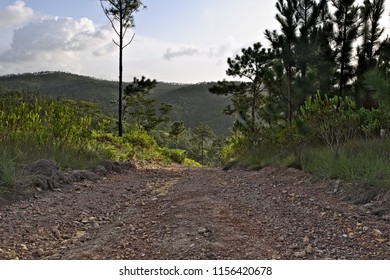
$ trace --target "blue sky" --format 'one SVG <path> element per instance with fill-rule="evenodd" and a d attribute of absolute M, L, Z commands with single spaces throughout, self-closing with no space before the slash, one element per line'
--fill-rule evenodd
<path fill-rule="evenodd" d="M 135 15 L 135 40 L 125 51 L 124 72 L 126 80 L 132 80 L 132 77 L 144 75 L 161 81 L 180 82 L 192 82 L 213 81 L 225 78 L 226 59 L 238 53 L 242 47 L 247 47 L 259 41 L 266 45 L 263 33 L 265 29 L 277 29 L 278 25 L 275 19 L 275 1 L 264 0 L 144 0 L 147 9 L 141 11 Z M 100 0 L 0 0 L 0 75 L 6 74 L 52 70 L 64 71 L 107 79 L 117 80 L 117 49 L 111 40 L 115 35 L 100 6 Z M 390 23 L 387 10 L 385 21 Z"/>

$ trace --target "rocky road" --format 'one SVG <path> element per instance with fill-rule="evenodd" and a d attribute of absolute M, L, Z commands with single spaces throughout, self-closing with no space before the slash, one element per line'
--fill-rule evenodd
<path fill-rule="evenodd" d="M 267 168 L 257 171 L 188 168 L 175 166 L 162 168 L 135 170 L 103 178 L 96 182 L 86 181 L 48 191 L 37 190 L 28 198 L 0 206 L 0 259 L 223 259 L 390 259 L 390 225 L 388 216 L 379 215 L 370 210 L 369 205 L 357 205 L 341 200 L 337 194 L 340 181 L 322 179 L 294 169 Z"/>

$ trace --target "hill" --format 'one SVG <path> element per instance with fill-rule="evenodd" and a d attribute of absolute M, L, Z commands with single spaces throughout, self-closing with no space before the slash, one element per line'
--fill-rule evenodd
<path fill-rule="evenodd" d="M 39 72 L 34 73 L 0 76 L 0 88 L 11 90 L 34 92 L 47 96 L 56 98 L 60 97 L 72 99 L 89 101 L 98 104 L 106 114 L 116 115 L 116 105 L 111 102 L 117 100 L 117 82 L 113 81 L 102 80 L 90 77 L 61 72 Z M 202 122 L 207 124 L 214 129 L 217 134 L 222 135 L 227 135 L 233 122 L 233 118 L 223 115 L 222 111 L 230 101 L 223 97 L 217 96 L 210 94 L 208 90 L 214 83 L 184 84 L 179 84 L 159 82 L 152 93 L 153 98 L 161 102 L 165 102 L 173 105 L 173 110 L 171 114 L 172 121 L 179 120 L 183 120 L 187 127 L 194 127 Z"/>

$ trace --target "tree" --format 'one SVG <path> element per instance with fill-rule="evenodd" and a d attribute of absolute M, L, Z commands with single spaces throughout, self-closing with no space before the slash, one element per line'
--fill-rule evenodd
<path fill-rule="evenodd" d="M 341 96 L 345 95 L 345 89 L 354 76 L 353 57 L 353 44 L 358 37 L 359 23 L 358 19 L 359 15 L 359 8 L 354 5 L 355 0 L 331 0 L 335 9 L 334 15 L 334 19 L 336 27 L 336 32 L 334 41 L 335 43 L 336 59 L 337 69 L 336 74 L 339 80 L 338 85 L 339 95 Z"/>
<path fill-rule="evenodd" d="M 313 63 L 315 69 L 317 74 L 317 78 L 318 88 L 321 94 L 325 94 L 330 93 L 333 95 L 334 87 L 337 82 L 334 74 L 336 71 L 335 52 L 333 48 L 332 43 L 334 40 L 334 36 L 333 19 L 328 7 L 327 0 L 325 3 L 320 6 L 321 13 L 320 14 L 320 22 L 319 26 L 315 30 L 315 47 L 316 51 Z"/>
<path fill-rule="evenodd" d="M 385 4 L 384 0 L 365 0 L 363 5 L 361 8 L 361 20 L 363 24 L 363 27 L 361 31 L 363 39 L 362 51 L 367 59 L 370 66 L 375 66 L 377 62 L 376 58 L 378 55 L 378 50 L 380 46 L 380 38 L 384 31 L 384 27 L 381 28 L 379 22 L 384 13 L 385 9 Z"/>
<path fill-rule="evenodd" d="M 297 57 L 297 66 L 300 72 L 302 77 L 306 77 L 307 67 L 313 60 L 315 48 L 313 47 L 316 33 L 314 32 L 321 18 L 320 15 L 326 1 L 322 0 L 319 6 L 316 1 L 312 0 L 298 0 L 296 17 L 298 25 L 299 35 L 297 39 L 297 45 L 296 49 Z"/>
<path fill-rule="evenodd" d="M 133 40 L 135 33 L 132 37 L 127 43 L 123 41 L 125 41 L 126 35 L 129 29 L 134 27 L 134 19 L 133 14 L 139 11 L 141 7 L 145 7 L 140 0 L 100 0 L 102 8 L 105 14 L 111 23 L 113 29 L 118 36 L 118 41 L 112 40 L 119 48 L 119 89 L 118 116 L 118 135 L 122 136 L 123 131 L 122 118 L 122 91 L 123 69 L 123 51 Z M 115 25 L 118 24 L 119 26 Z"/>
<path fill-rule="evenodd" d="M 357 101 L 362 105 L 368 109 L 374 107 L 376 102 L 372 99 L 371 91 L 366 89 L 363 84 L 364 76 L 367 72 L 373 70 L 378 63 L 381 46 L 380 38 L 384 32 L 384 28 L 381 28 L 379 22 L 385 10 L 384 0 L 365 0 L 361 9 L 360 7 L 362 27 L 360 32 L 362 37 L 362 44 L 357 49 L 358 62 L 357 71 L 358 80 L 356 84 L 357 96 Z"/>
<path fill-rule="evenodd" d="M 194 157 L 197 160 L 201 159 L 200 160 L 201 164 L 204 165 L 207 154 L 206 154 L 208 149 L 210 148 L 212 144 L 212 140 L 215 138 L 215 134 L 213 130 L 207 125 L 203 123 L 202 123 L 193 129 L 193 137 L 192 141 L 196 144 L 196 149 Z"/>
<path fill-rule="evenodd" d="M 176 122 L 172 123 L 169 134 L 175 138 L 175 147 L 177 150 L 178 143 L 178 139 L 179 135 L 183 133 L 185 130 L 184 122 L 182 121 L 174 121 Z"/>
<path fill-rule="evenodd" d="M 268 30 L 265 31 L 265 36 L 270 42 L 273 48 L 276 52 L 282 58 L 287 77 L 287 91 L 288 113 L 288 119 L 290 123 L 292 120 L 292 92 L 293 72 L 293 68 L 296 64 L 295 46 L 297 41 L 297 35 L 296 33 L 298 25 L 296 13 L 297 11 L 297 0 L 277 0 L 276 7 L 279 13 L 275 17 L 280 24 L 282 34 L 278 34 L 276 30 L 272 31 Z"/>
<path fill-rule="evenodd" d="M 124 104 L 125 102 L 124 111 L 125 115 L 129 117 L 130 121 L 134 124 L 142 127 L 148 132 L 149 132 L 158 126 L 161 122 L 169 121 L 167 116 L 171 110 L 172 106 L 168 104 L 164 103 L 160 103 L 158 109 L 156 104 L 156 100 L 148 97 L 151 91 L 157 84 L 156 80 L 150 80 L 143 77 L 140 79 L 134 78 L 133 82 L 128 85 L 124 91 Z M 159 114 L 156 114 L 158 110 Z"/>
<path fill-rule="evenodd" d="M 370 92 L 370 94 L 374 94 L 380 105 L 386 109 L 390 109 L 390 75 L 390 41 L 388 37 L 381 45 L 379 51 L 378 62 L 375 68 L 370 70 L 364 74 L 362 83 L 366 90 Z"/>
<path fill-rule="evenodd" d="M 242 54 L 235 57 L 234 59 L 228 58 L 228 63 L 229 67 L 226 72 L 228 76 L 235 78 L 239 78 L 244 81 L 239 82 L 229 81 L 220 81 L 214 86 L 209 91 L 214 94 L 230 96 L 232 103 L 223 112 L 228 115 L 236 115 L 238 118 L 235 125 L 247 135 L 254 144 L 258 135 L 258 125 L 263 124 L 264 118 L 258 114 L 259 110 L 265 103 L 265 99 L 267 98 L 266 91 L 265 79 L 271 66 L 272 58 L 272 52 L 263 48 L 260 43 L 255 43 L 253 46 L 246 49 L 242 49 Z"/>

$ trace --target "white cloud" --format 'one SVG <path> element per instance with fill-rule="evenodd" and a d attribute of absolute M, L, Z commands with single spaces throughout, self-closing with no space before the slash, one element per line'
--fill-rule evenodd
<path fill-rule="evenodd" d="M 44 19 L 38 22 L 32 22 L 14 31 L 12 42 L 9 49 L 0 54 L 0 62 L 7 65 L 6 69 L 13 73 L 18 72 L 49 70 L 78 71 L 87 66 L 88 60 L 92 59 L 93 55 L 105 55 L 110 54 L 111 49 L 109 46 L 112 34 L 105 26 L 96 28 L 91 20 L 84 18 L 77 20 L 70 18 L 53 18 L 49 19 Z M 105 53 L 101 50 L 107 50 Z"/>
<path fill-rule="evenodd" d="M 34 13 L 34 12 L 31 8 L 27 7 L 24 1 L 17 0 L 14 4 L 8 6 L 2 9 L 0 9 L 0 28 L 11 28 L 16 26 L 20 26 L 22 24 L 26 22 L 33 17 Z"/>
<path fill-rule="evenodd" d="M 173 58 L 185 56 L 192 56 L 200 54 L 200 50 L 198 48 L 194 47 L 181 47 L 177 49 L 169 48 L 167 49 L 165 54 L 164 55 L 164 59 L 169 60 L 170 60 Z"/>

